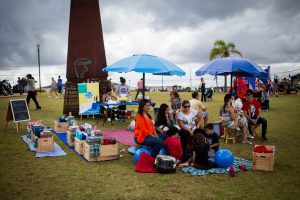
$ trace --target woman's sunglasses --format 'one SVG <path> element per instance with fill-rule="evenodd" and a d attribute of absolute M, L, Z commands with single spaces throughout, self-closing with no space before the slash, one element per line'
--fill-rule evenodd
<path fill-rule="evenodd" d="M 186 106 L 182 106 L 185 108 L 190 108 L 190 105 Z"/>

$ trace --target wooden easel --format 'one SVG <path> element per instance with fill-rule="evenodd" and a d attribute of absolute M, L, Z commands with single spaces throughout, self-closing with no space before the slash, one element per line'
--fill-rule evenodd
<path fill-rule="evenodd" d="M 9 121 L 13 120 L 13 117 L 11 107 L 9 103 L 7 111 L 6 119 L 5 132 L 7 129 Z M 20 126 L 20 122 L 15 122 L 16 124 L 17 129 L 17 133 L 19 134 Z"/>
<path fill-rule="evenodd" d="M 14 114 L 13 116 L 13 111 L 11 107 L 11 105 L 12 107 L 11 102 L 9 102 L 6 116 L 6 121 L 5 130 L 7 130 L 8 125 L 9 121 L 15 120 L 14 121 L 16 124 L 17 132 L 19 135 L 20 131 L 20 125 L 21 121 L 25 121 L 30 120 L 28 109 L 28 107 L 26 103 L 26 107 L 28 114 L 28 119 L 18 121 L 18 118 L 17 120 Z"/>

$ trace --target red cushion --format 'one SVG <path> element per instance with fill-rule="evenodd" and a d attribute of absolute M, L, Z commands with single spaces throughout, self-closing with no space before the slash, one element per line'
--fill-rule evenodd
<path fill-rule="evenodd" d="M 254 152 L 259 153 L 273 153 L 273 150 L 267 150 L 266 146 L 262 145 L 257 145 L 259 146 L 254 147 Z"/>
<path fill-rule="evenodd" d="M 153 168 L 155 161 L 155 159 L 150 155 L 144 152 L 142 152 L 140 156 L 136 165 L 136 172 L 145 173 L 155 173 L 158 172 L 153 169 Z"/>

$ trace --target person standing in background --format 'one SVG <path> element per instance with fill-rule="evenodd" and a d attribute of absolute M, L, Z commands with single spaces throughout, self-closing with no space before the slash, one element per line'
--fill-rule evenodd
<path fill-rule="evenodd" d="M 47 97 L 51 98 L 52 96 L 52 94 L 54 91 L 56 98 L 58 98 L 57 95 L 57 83 L 54 79 L 54 76 L 53 78 L 52 76 L 51 81 L 50 96 Z"/>
<path fill-rule="evenodd" d="M 140 92 L 142 93 L 143 91 L 143 79 L 140 79 L 137 83 L 137 94 L 136 92 L 135 100 L 137 100 L 137 98 Z"/>
<path fill-rule="evenodd" d="M 29 106 L 30 100 L 31 98 L 34 102 L 36 106 L 36 110 L 40 110 L 41 108 L 41 107 L 38 102 L 35 95 L 35 82 L 36 82 L 32 76 L 31 74 L 27 74 L 26 79 L 27 77 L 27 83 L 28 91 L 26 101 Z"/>
<path fill-rule="evenodd" d="M 200 80 L 200 84 L 201 98 L 201 102 L 206 102 L 205 89 L 206 91 L 204 79 L 202 77 Z"/>
<path fill-rule="evenodd" d="M 62 89 L 63 85 L 62 80 L 60 74 L 58 77 L 57 86 L 58 88 L 59 98 L 63 97 L 62 96 Z"/>
<path fill-rule="evenodd" d="M 276 97 L 278 97 L 279 83 L 277 82 L 279 82 L 277 77 L 275 77 L 273 83 L 272 87 L 273 93 L 274 93 Z"/>
<path fill-rule="evenodd" d="M 24 87 L 23 78 L 21 80 L 20 77 L 18 77 L 18 90 L 21 96 L 22 94 L 23 96 L 24 91 Z"/>

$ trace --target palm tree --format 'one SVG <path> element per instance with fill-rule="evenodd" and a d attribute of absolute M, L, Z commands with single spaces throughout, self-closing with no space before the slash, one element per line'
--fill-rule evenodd
<path fill-rule="evenodd" d="M 228 57 L 233 54 L 236 54 L 242 57 L 242 56 L 241 52 L 235 49 L 235 44 L 231 42 L 226 43 L 224 40 L 218 40 L 214 42 L 214 47 L 210 52 L 210 60 L 216 59 L 218 57 Z M 224 83 L 225 87 L 225 91 L 227 91 L 227 74 L 225 77 Z"/>

